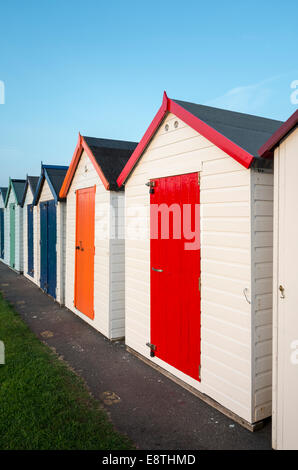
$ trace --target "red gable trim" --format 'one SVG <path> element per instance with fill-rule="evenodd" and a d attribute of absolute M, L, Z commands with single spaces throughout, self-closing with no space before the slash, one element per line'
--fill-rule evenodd
<path fill-rule="evenodd" d="M 246 168 L 249 168 L 254 158 L 252 155 L 236 144 L 221 134 L 213 128 L 183 108 L 174 101 L 167 97 L 166 92 L 164 92 L 162 105 L 148 128 L 146 132 L 125 166 L 117 180 L 118 185 L 121 186 L 126 180 L 136 164 L 141 157 L 143 152 L 149 143 L 164 117 L 167 112 L 171 112 L 219 148 L 236 160 Z"/>
<path fill-rule="evenodd" d="M 82 152 L 84 149 L 93 164 L 106 190 L 109 190 L 109 183 L 105 177 L 92 152 L 83 137 L 79 134 L 77 146 L 76 146 L 71 163 L 67 172 L 60 191 L 59 196 L 61 198 L 65 198 L 67 195 L 69 189 L 77 167 Z"/>
<path fill-rule="evenodd" d="M 146 147 L 162 121 L 167 111 L 167 105 L 168 99 L 166 93 L 164 92 L 162 104 L 150 125 L 149 126 L 143 137 L 132 154 L 130 158 L 120 174 L 117 180 L 119 188 L 123 184 L 133 169 L 135 165 L 141 156 Z"/>
<path fill-rule="evenodd" d="M 290 117 L 287 121 L 280 126 L 280 127 L 268 140 L 259 150 L 258 152 L 260 156 L 264 158 L 272 156 L 272 152 L 275 146 L 279 143 L 282 138 L 286 136 L 298 123 L 298 108 Z"/>

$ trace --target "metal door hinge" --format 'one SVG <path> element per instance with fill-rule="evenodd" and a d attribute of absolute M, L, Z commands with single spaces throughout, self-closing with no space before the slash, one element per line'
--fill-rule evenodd
<path fill-rule="evenodd" d="M 149 194 L 154 194 L 155 181 L 147 181 L 149 182 L 145 183 L 147 187 L 148 185 L 150 189 L 149 190 Z"/>
<path fill-rule="evenodd" d="M 201 381 L 201 365 L 199 365 L 199 378 Z"/>
<path fill-rule="evenodd" d="M 199 171 L 198 173 L 198 185 L 200 185 L 201 181 L 201 175 Z"/>
<path fill-rule="evenodd" d="M 198 280 L 198 288 L 201 293 L 201 275 Z"/>
<path fill-rule="evenodd" d="M 150 348 L 150 355 L 151 357 L 155 357 L 156 345 L 153 344 L 149 342 L 147 342 L 146 345 L 147 346 Z"/>

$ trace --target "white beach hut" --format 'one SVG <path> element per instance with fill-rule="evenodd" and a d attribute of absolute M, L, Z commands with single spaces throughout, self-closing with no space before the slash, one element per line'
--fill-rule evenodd
<path fill-rule="evenodd" d="M 66 270 L 65 305 L 80 317 L 110 339 L 116 339 L 124 336 L 124 191 L 119 189 L 116 181 L 118 176 L 130 157 L 137 144 L 131 142 L 80 136 L 71 163 L 60 192 L 60 197 L 67 199 L 66 240 Z"/>
<path fill-rule="evenodd" d="M 4 228 L 5 232 L 4 241 L 4 262 L 19 273 L 23 273 L 23 209 L 21 205 L 22 198 L 26 181 L 25 180 L 13 179 L 10 178 L 5 201 L 4 222 Z"/>
<path fill-rule="evenodd" d="M 258 157 L 257 150 L 282 123 L 263 118 L 170 99 L 165 94 L 161 107 L 118 179 L 119 186 L 125 184 L 125 225 L 126 229 L 125 254 L 125 335 L 127 347 L 149 363 L 250 429 L 271 414 L 272 269 L 273 165 Z"/>
<path fill-rule="evenodd" d="M 260 150 L 260 155 L 267 160 L 274 159 L 274 195 L 273 292 L 273 395 L 272 418 L 272 442 L 273 448 L 278 449 L 298 450 L 298 278 L 296 268 L 298 264 L 298 222 L 296 216 L 298 212 L 298 187 L 297 183 L 298 167 L 298 109 L 271 137 Z"/>
<path fill-rule="evenodd" d="M 24 265 L 24 269 L 23 274 L 29 279 L 38 284 L 37 276 L 34 270 L 34 229 L 36 226 L 36 222 L 34 219 L 34 209 L 33 200 L 36 189 L 38 183 L 39 177 L 31 176 L 27 176 L 24 192 L 21 204 L 23 208 L 23 247 Z"/>
<path fill-rule="evenodd" d="M 66 208 L 65 201 L 59 197 L 59 192 L 67 171 L 68 167 L 55 165 L 42 165 L 41 172 L 33 200 L 33 205 L 35 206 L 34 219 L 36 221 L 34 231 L 34 274 L 38 280 L 38 284 L 44 291 L 55 299 L 62 305 L 64 301 L 65 263 L 65 230 Z"/>

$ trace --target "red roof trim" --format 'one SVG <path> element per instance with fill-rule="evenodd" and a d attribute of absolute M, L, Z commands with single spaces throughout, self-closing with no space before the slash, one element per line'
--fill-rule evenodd
<path fill-rule="evenodd" d="M 241 164 L 248 169 L 254 158 L 252 155 L 207 124 L 189 112 L 172 100 L 169 100 L 169 104 L 168 109 L 179 118 L 215 145 L 233 158 Z"/>
<path fill-rule="evenodd" d="M 163 119 L 167 111 L 167 107 L 168 99 L 165 91 L 164 93 L 162 104 L 150 125 L 149 126 L 143 137 L 132 154 L 130 158 L 120 174 L 117 180 L 119 188 L 123 184 L 129 175 L 153 136 Z"/>
<path fill-rule="evenodd" d="M 109 183 L 105 177 L 92 152 L 83 137 L 79 134 L 78 140 L 72 159 L 61 188 L 59 195 L 60 198 L 65 198 L 67 195 L 69 189 L 77 167 L 82 152 L 84 149 L 93 164 L 106 190 L 109 190 Z"/>
<path fill-rule="evenodd" d="M 246 168 L 249 168 L 254 158 L 252 155 L 236 144 L 221 134 L 213 128 L 183 108 L 174 101 L 167 97 L 166 92 L 164 92 L 162 105 L 151 123 L 143 137 L 128 161 L 117 180 L 118 185 L 121 186 L 126 180 L 136 164 L 141 157 L 145 149 L 149 143 L 167 112 L 171 112 L 191 127 L 202 135 L 219 148 L 236 160 Z"/>
<path fill-rule="evenodd" d="M 298 124 L 298 108 L 290 117 L 287 121 L 283 123 L 280 127 L 267 141 L 258 151 L 259 155 L 264 158 L 270 157 L 272 156 L 272 152 L 274 148 L 280 141 L 284 137 Z"/>

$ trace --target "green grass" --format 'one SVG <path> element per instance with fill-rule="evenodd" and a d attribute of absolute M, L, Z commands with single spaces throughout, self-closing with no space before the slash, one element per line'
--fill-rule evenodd
<path fill-rule="evenodd" d="M 90 396 L 82 380 L 69 369 L 47 346 L 40 342 L 16 312 L 5 302 L 0 293 L 0 338 L 5 344 L 6 365 L 0 365 L 0 449 L 58 449 L 73 450 L 90 449 L 120 450 L 133 448 L 132 444 L 124 437 L 115 431 L 106 414 L 97 401 Z"/>

